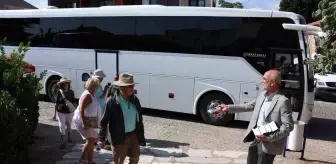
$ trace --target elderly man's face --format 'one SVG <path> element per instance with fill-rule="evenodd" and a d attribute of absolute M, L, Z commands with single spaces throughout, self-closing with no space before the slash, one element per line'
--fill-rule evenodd
<path fill-rule="evenodd" d="M 126 96 L 130 96 L 134 94 L 134 85 L 130 85 L 128 86 L 121 86 L 120 89 L 126 94 L 128 95 Z"/>
<path fill-rule="evenodd" d="M 270 78 L 272 77 L 270 72 L 266 72 L 263 77 L 262 82 L 263 87 L 265 90 L 269 90 L 273 85 L 274 87 L 274 83 L 275 81 Z"/>

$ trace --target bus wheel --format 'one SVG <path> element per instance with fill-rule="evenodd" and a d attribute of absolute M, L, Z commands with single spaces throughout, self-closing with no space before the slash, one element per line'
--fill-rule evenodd
<path fill-rule="evenodd" d="M 57 90 L 58 89 L 57 85 L 58 81 L 59 83 L 60 77 L 52 77 L 49 81 L 48 79 L 47 88 L 47 94 L 49 98 L 52 102 L 56 102 Z"/>
<path fill-rule="evenodd" d="M 211 93 L 202 98 L 200 102 L 198 111 L 199 111 L 201 116 L 205 123 L 213 125 L 222 126 L 224 126 L 230 123 L 233 119 L 233 114 L 229 114 L 227 113 L 221 112 L 218 114 L 210 114 L 208 111 L 208 110 L 217 106 L 217 105 L 222 103 L 227 104 L 231 104 L 233 103 L 231 99 L 226 95 L 225 94 L 216 92 L 217 93 Z"/>

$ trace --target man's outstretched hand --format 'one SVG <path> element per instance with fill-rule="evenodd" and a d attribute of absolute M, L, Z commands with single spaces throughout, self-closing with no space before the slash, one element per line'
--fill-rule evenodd
<path fill-rule="evenodd" d="M 216 107 L 219 107 L 223 112 L 227 112 L 228 110 L 228 106 L 225 104 L 221 104 Z"/>

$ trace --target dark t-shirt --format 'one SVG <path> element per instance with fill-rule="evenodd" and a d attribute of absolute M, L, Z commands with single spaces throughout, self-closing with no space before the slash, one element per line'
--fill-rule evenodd
<path fill-rule="evenodd" d="M 59 90 L 57 93 L 56 102 L 57 109 L 56 107 L 57 112 L 64 113 L 70 113 L 68 107 L 67 107 L 63 98 Z M 73 103 L 77 103 L 75 98 L 74 96 L 74 92 L 72 90 L 68 90 L 68 92 L 63 92 L 67 100 Z"/>

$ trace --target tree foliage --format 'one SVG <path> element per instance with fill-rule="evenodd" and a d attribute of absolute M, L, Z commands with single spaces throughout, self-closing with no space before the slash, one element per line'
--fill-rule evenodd
<path fill-rule="evenodd" d="M 321 25 L 322 30 L 327 33 L 327 37 L 324 40 L 321 47 L 317 48 L 317 54 L 320 54 L 319 55 L 316 59 L 318 64 L 317 69 L 318 73 L 324 74 L 331 71 L 332 67 L 332 65 L 336 63 L 336 1 L 332 0 L 323 0 L 319 3 L 318 8 L 318 12 L 316 12 L 316 17 L 321 18 L 322 18 Z"/>
<path fill-rule="evenodd" d="M 220 7 L 227 8 L 244 8 L 243 4 L 240 2 L 228 2 L 224 0 L 219 0 L 219 2 L 218 2 Z"/>
<path fill-rule="evenodd" d="M 27 73 L 25 70 L 25 66 L 30 65 L 23 61 L 25 54 L 28 50 L 29 43 L 25 45 L 21 43 L 18 49 L 8 54 L 2 46 L 2 40 L 0 43 L 0 87 L 0 127 L 1 131 L 0 140 L 0 161 L 5 164 L 22 163 L 29 163 L 28 156 L 28 149 L 29 141 L 31 141 L 38 123 L 39 112 L 38 99 L 39 92 L 42 87 L 39 82 L 45 74 L 44 71 L 39 77 L 34 73 Z"/>
<path fill-rule="evenodd" d="M 318 5 L 321 0 L 281 0 L 279 7 L 280 7 L 279 11 L 284 11 L 293 12 L 302 15 L 306 20 L 309 23 L 313 22 L 318 20 L 318 18 L 315 18 L 312 13 L 316 11 L 318 9 Z"/>

